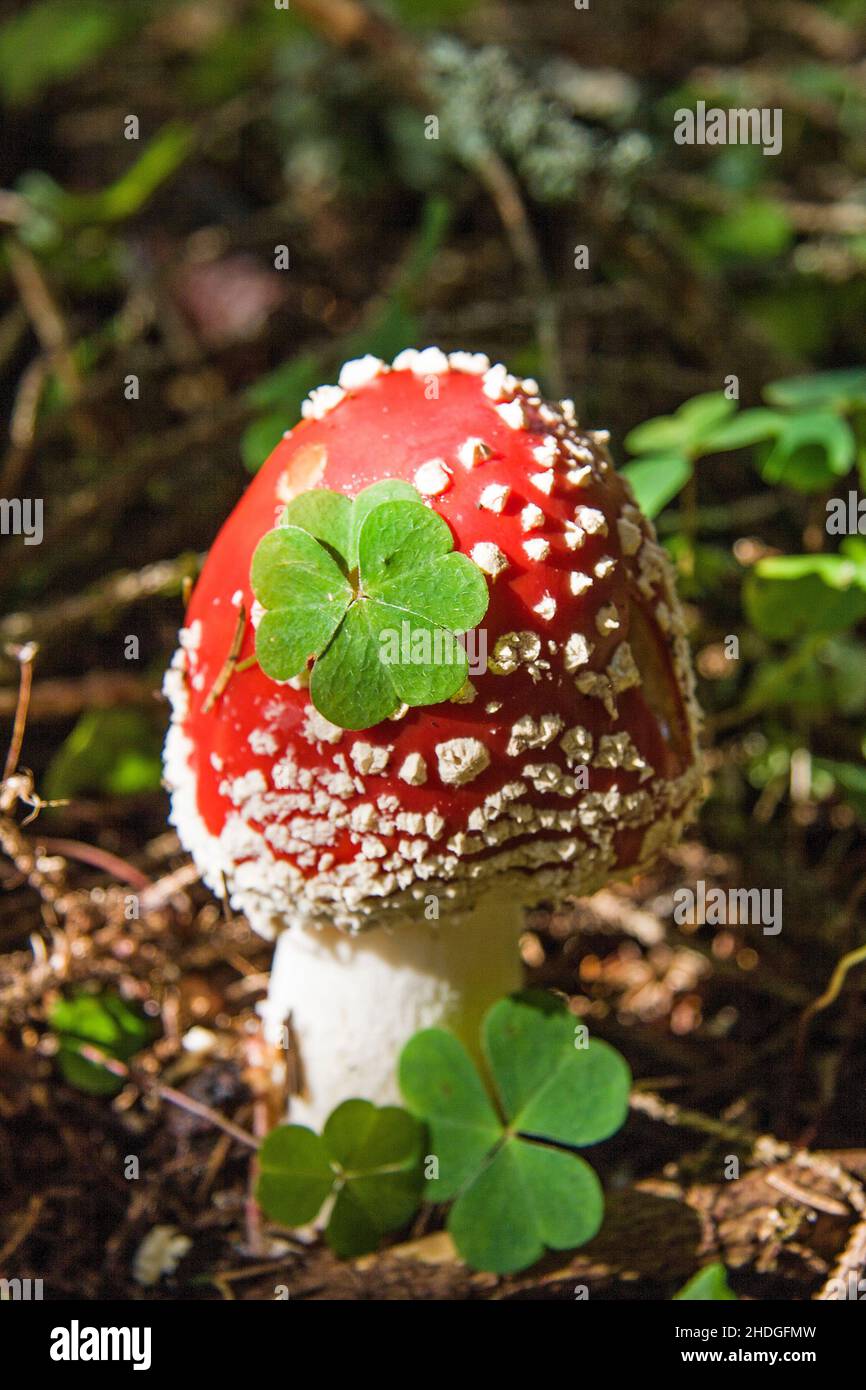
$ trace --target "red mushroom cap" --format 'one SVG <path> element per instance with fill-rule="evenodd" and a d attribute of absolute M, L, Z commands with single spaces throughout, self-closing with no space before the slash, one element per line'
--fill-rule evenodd
<path fill-rule="evenodd" d="M 690 659 L 669 563 L 606 452 L 607 433 L 578 430 L 572 404 L 542 401 L 535 381 L 516 379 L 480 354 L 402 352 L 390 369 L 373 357 L 345 364 L 338 387 L 320 387 L 304 405 L 304 420 L 283 438 L 222 527 L 194 590 L 166 688 L 174 709 L 165 755 L 173 822 L 213 888 L 228 884 L 233 903 L 266 935 L 290 920 L 320 920 L 358 931 L 385 915 L 420 916 L 430 893 L 463 907 L 494 883 L 522 902 L 594 891 L 610 878 L 646 865 L 681 833 L 699 797 L 698 721 Z M 349 733 L 328 722 L 311 704 L 304 679 L 276 683 L 255 664 L 218 681 L 244 617 L 240 662 L 254 654 L 256 607 L 249 583 L 252 553 L 293 495 L 318 486 L 351 495 L 384 477 L 410 481 L 453 530 L 455 548 L 471 556 L 488 576 L 491 601 L 474 649 L 486 638 L 488 663 L 451 702 L 401 711 L 371 729 Z"/>

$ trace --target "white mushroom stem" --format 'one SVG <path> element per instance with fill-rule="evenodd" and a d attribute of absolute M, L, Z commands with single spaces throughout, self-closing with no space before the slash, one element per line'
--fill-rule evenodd
<path fill-rule="evenodd" d="M 477 1057 L 479 1024 L 485 1011 L 495 1000 L 522 987 L 519 938 L 523 928 L 523 911 L 515 902 L 489 896 L 457 920 L 424 921 L 349 936 L 328 926 L 320 929 L 291 925 L 278 937 L 267 1000 L 262 1007 L 266 1036 L 277 1045 L 297 1047 L 303 1085 L 302 1095 L 291 1098 L 289 1119 L 318 1129 L 338 1103 L 357 1096 L 380 1104 L 401 1103 L 396 1074 L 399 1052 L 415 1031 L 432 1026 L 448 1027 Z"/>

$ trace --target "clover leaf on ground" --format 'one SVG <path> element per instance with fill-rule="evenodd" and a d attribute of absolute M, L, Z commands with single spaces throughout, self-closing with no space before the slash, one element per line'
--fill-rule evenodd
<path fill-rule="evenodd" d="M 351 1099 L 338 1106 L 326 1121 L 321 1137 L 303 1125 L 280 1125 L 267 1135 L 260 1150 L 257 1200 L 270 1218 L 290 1228 L 315 1220 L 327 1198 L 334 1198 L 324 1237 L 341 1258 L 355 1257 L 375 1249 L 383 1235 L 408 1223 L 419 1205 L 423 1180 L 423 1125 L 400 1107 L 377 1107 L 365 1100 Z"/>
<path fill-rule="evenodd" d="M 600 1142 L 621 1127 L 628 1110 L 630 1072 L 623 1058 L 605 1043 L 587 1039 L 584 1028 L 557 999 L 535 992 L 504 999 L 491 1008 L 482 1025 L 482 1047 L 499 1108 L 494 1106 L 467 1051 L 453 1035 L 436 1028 L 417 1033 L 403 1049 L 398 1072 L 400 1087 L 410 1111 L 427 1124 L 439 1174 L 427 1182 L 426 1199 L 435 1202 L 454 1199 L 447 1223 L 460 1255 L 473 1267 L 502 1274 L 525 1268 L 541 1257 L 546 1247 L 565 1250 L 584 1243 L 597 1233 L 603 1216 L 603 1194 L 594 1170 L 572 1150 Z"/>

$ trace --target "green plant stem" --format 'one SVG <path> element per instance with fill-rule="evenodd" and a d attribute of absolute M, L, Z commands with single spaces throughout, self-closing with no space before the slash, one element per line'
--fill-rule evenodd
<path fill-rule="evenodd" d="M 691 458 L 692 470 L 680 496 L 680 509 L 683 533 L 687 543 L 687 551 L 684 559 L 683 572 L 689 578 L 693 578 L 695 567 L 695 554 L 698 530 L 698 501 L 697 480 L 693 458 Z"/>

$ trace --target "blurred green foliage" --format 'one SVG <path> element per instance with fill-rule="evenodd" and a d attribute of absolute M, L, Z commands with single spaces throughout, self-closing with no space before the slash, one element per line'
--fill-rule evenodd
<path fill-rule="evenodd" d="M 43 782 L 48 799 L 63 799 L 88 794 L 127 795 L 156 790 L 161 784 L 161 738 L 152 721 L 135 709 L 111 708 L 91 711 L 82 715 L 49 764 Z"/>
<path fill-rule="evenodd" d="M 678 495 L 681 499 L 678 528 L 664 527 L 667 548 L 679 572 L 682 593 L 712 606 L 737 570 L 725 550 L 700 540 L 700 491 L 712 458 L 746 451 L 763 483 L 769 488 L 824 499 L 821 528 L 832 541 L 828 518 L 835 504 L 847 523 L 866 527 L 848 501 L 864 477 L 863 433 L 866 368 L 856 367 L 770 382 L 762 391 L 767 405 L 743 410 L 722 392 L 705 394 L 685 402 L 672 415 L 653 418 L 635 427 L 624 441 L 635 459 L 622 469 L 647 515 L 658 516 Z M 747 571 L 742 586 L 742 613 L 753 635 L 745 670 L 718 685 L 730 702 L 739 684 L 740 704 L 721 714 L 722 724 L 783 715 L 787 725 L 773 724 L 770 745 L 781 756 L 774 775 L 788 775 L 791 752 L 827 721 L 837 720 L 833 738 L 861 757 L 866 710 L 866 644 L 855 634 L 866 618 L 866 540 L 862 534 L 843 535 L 836 551 L 819 549 L 803 554 L 774 553 L 762 556 Z M 823 800 L 836 788 L 862 819 L 866 808 L 864 768 L 854 759 L 816 759 L 813 793 Z M 767 760 L 765 744 L 756 762 Z"/>
<path fill-rule="evenodd" d="M 707 456 L 755 446 L 754 462 L 764 482 L 808 493 L 820 493 L 836 480 L 846 478 L 857 461 L 863 473 L 866 450 L 858 444 L 858 433 L 864 429 L 866 369 L 859 368 L 771 383 L 764 388 L 764 398 L 779 409 L 759 407 L 738 412 L 738 403 L 721 392 L 704 394 L 682 404 L 673 415 L 654 418 L 634 428 L 626 437 L 625 446 L 637 459 L 623 467 L 641 505 L 649 516 L 657 516 L 694 475 L 694 463 Z"/>
<path fill-rule="evenodd" d="M 50 84 L 75 74 L 98 59 L 118 38 L 126 27 L 121 6 L 106 0 L 41 0 L 0 25 L 0 93 L 11 104 L 29 102 Z"/>
<path fill-rule="evenodd" d="M 149 1043 L 155 1034 L 154 1024 L 124 1002 L 118 995 L 108 990 L 97 995 L 82 991 L 68 999 L 60 998 L 51 1010 L 49 1022 L 58 1039 L 58 1060 L 63 1077 L 78 1089 L 96 1095 L 111 1095 L 121 1091 L 123 1082 L 104 1067 L 80 1055 L 81 1045 L 90 1044 L 113 1059 L 125 1062 Z"/>

